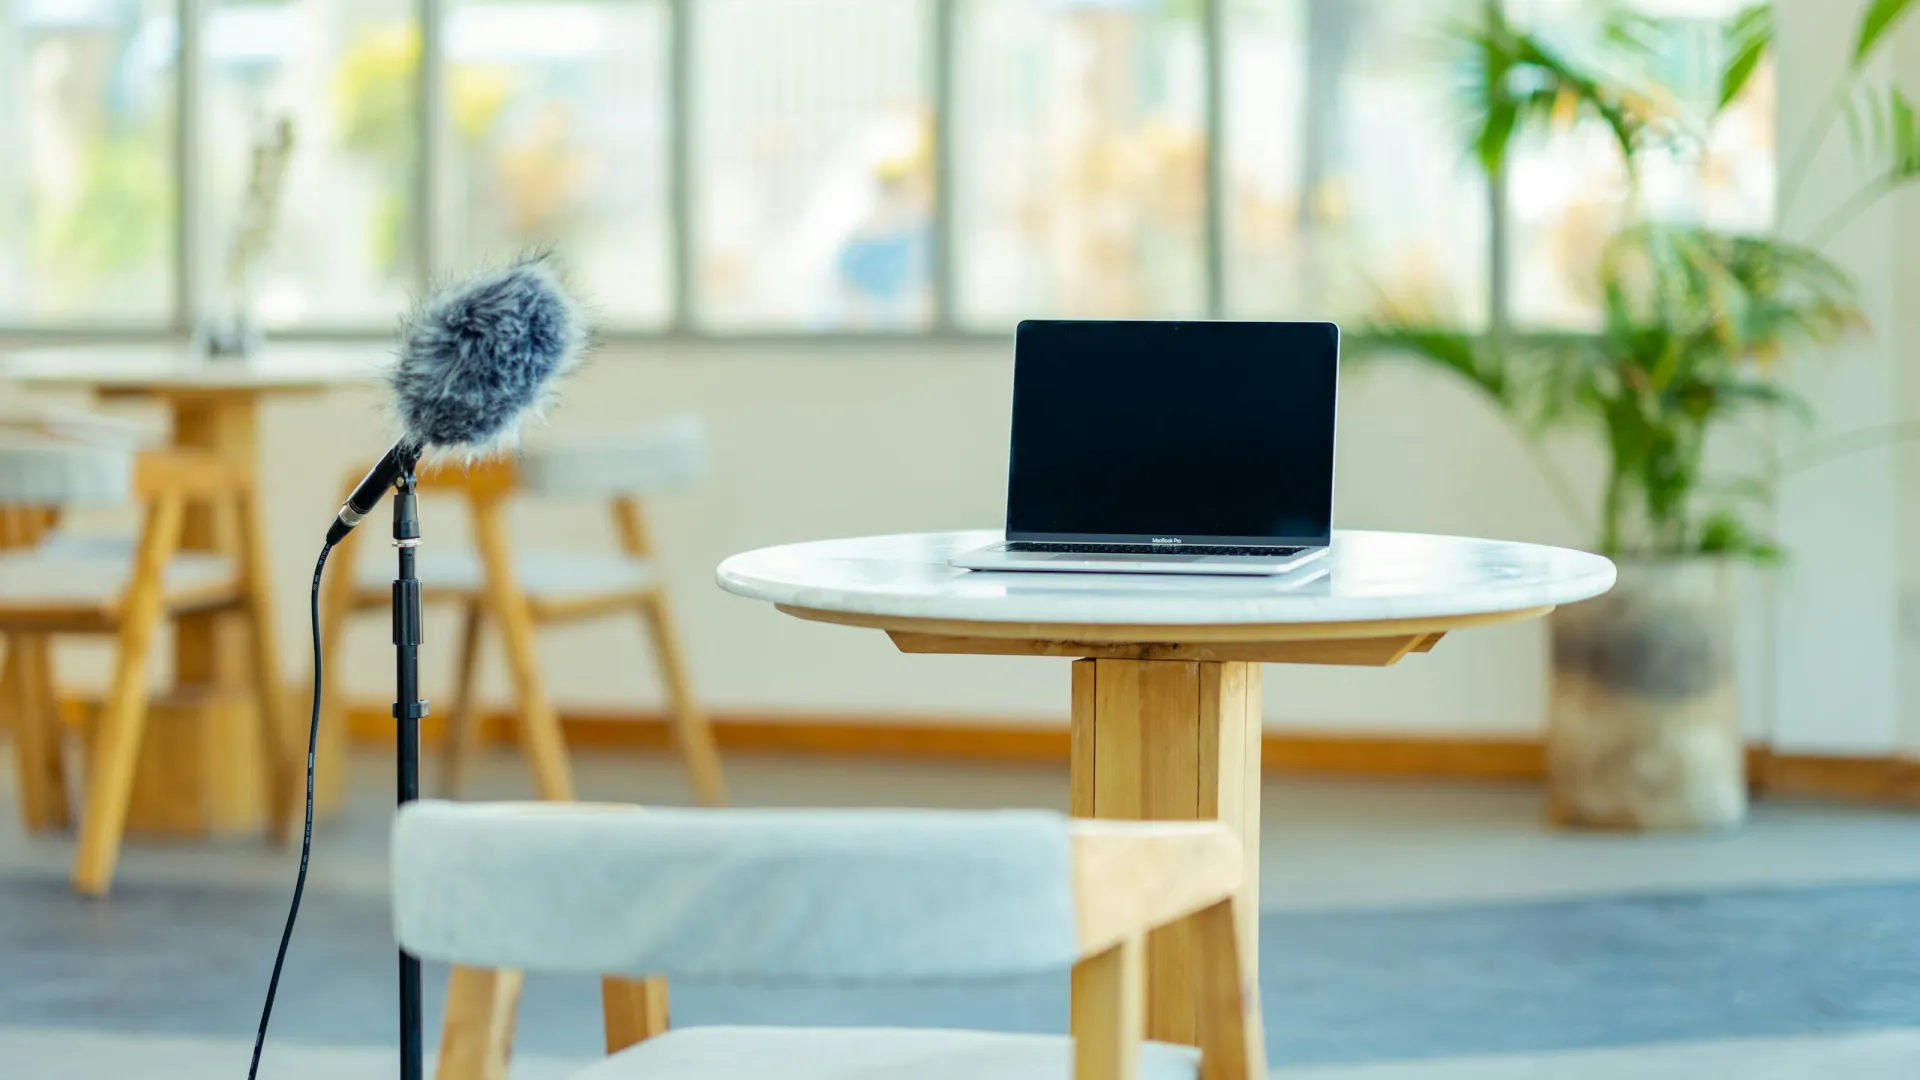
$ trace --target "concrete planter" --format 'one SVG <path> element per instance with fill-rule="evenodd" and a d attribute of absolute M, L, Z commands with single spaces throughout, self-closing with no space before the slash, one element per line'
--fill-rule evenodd
<path fill-rule="evenodd" d="M 1664 561 L 1617 560 L 1619 578 L 1611 593 L 1557 611 L 1551 617 L 1553 656 L 1547 746 L 1549 814 L 1556 823 L 1570 826 L 1634 830 L 1717 828 L 1742 822 L 1747 804 L 1744 745 L 1739 719 L 1734 669 L 1736 600 L 1731 566 L 1726 560 L 1699 558 Z"/>

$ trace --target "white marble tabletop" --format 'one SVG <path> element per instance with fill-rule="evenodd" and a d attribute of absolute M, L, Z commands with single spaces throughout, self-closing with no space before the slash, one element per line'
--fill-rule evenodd
<path fill-rule="evenodd" d="M 119 344 L 36 348 L 0 352 L 0 379 L 42 386 L 73 386 L 127 390 L 298 390 L 377 381 L 394 360 L 391 346 L 268 342 L 256 355 L 245 358 L 212 358 L 187 345 Z"/>
<path fill-rule="evenodd" d="M 1286 578 L 966 571 L 947 565 L 950 555 L 998 541 L 999 531 L 976 531 L 886 536 L 792 544 L 736 555 L 721 564 L 716 575 L 722 589 L 746 597 L 810 611 L 946 622 L 1152 626 L 1217 626 L 1338 623 L 1465 618 L 1535 610 L 1590 598 L 1609 590 L 1616 574 L 1611 561 L 1591 553 L 1516 542 L 1391 532 L 1338 530 L 1322 576 L 1299 585 Z"/>

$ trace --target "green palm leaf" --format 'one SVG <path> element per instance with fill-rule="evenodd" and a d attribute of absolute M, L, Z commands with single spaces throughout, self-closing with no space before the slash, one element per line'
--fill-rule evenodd
<path fill-rule="evenodd" d="M 1911 6 L 1911 0 L 1874 0 L 1862 18 L 1858 33 L 1852 64 L 1855 69 L 1863 67 L 1885 35 L 1894 28 L 1907 13 Z"/>
<path fill-rule="evenodd" d="M 1744 8 L 1729 20 L 1722 33 L 1729 50 L 1729 58 L 1721 76 L 1717 108 L 1724 109 L 1741 94 L 1771 47 L 1773 32 L 1771 3 L 1758 3 Z"/>

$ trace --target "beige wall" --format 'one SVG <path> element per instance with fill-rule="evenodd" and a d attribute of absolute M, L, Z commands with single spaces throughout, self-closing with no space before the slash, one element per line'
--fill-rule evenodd
<path fill-rule="evenodd" d="M 878 634 L 800 623 L 760 605 L 721 594 L 712 583 L 713 566 L 730 553 L 779 542 L 875 532 L 994 526 L 1001 520 L 1010 379 L 1009 343 L 745 346 L 668 344 L 612 346 L 570 385 L 550 421 L 550 434 L 614 432 L 642 417 L 685 411 L 706 417 L 712 445 L 713 473 L 699 490 L 661 501 L 655 513 L 700 687 L 715 709 L 1056 720 L 1064 716 L 1068 680 L 1064 660 L 901 656 Z M 1470 533 L 1553 542 L 1579 540 L 1498 421 L 1464 390 L 1419 368 L 1350 366 L 1343 389 L 1337 520 L 1346 526 Z M 1270 669 L 1269 722 L 1357 730 L 1530 732 L 1540 723 L 1545 643 L 1539 625 L 1458 634 L 1433 653 L 1388 670 Z M 379 393 L 360 391 L 274 402 L 262 431 L 282 632 L 290 664 L 306 668 L 305 589 L 317 540 L 337 503 L 342 472 L 385 445 Z M 556 700 L 592 706 L 658 701 L 636 627 L 615 624 L 552 632 L 543 643 Z M 521 506 L 514 531 L 529 547 L 611 543 L 610 529 L 597 505 Z M 378 701 L 391 694 L 385 626 L 369 619 L 342 656 L 357 696 Z M 453 628 L 443 619 L 430 624 L 426 677 L 429 692 L 443 696 Z M 455 507 L 427 509 L 428 542 L 452 542 L 464 526 Z M 75 654 L 65 667 L 74 679 L 97 674 L 98 662 Z M 503 672 L 489 671 L 489 690 L 504 695 Z"/>

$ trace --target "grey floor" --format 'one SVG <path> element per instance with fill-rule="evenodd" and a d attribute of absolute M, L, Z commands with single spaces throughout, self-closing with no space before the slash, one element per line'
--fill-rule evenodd
<path fill-rule="evenodd" d="M 1263 985 L 1275 1075 L 1352 1080 L 1619 1076 L 1920 1077 L 1920 816 L 1803 805 L 1762 805 L 1749 828 L 1723 835 L 1633 837 L 1562 834 L 1541 828 L 1536 795 L 1528 789 L 1274 781 L 1266 785 L 1263 831 Z M 289 856 L 249 843 L 132 847 L 112 900 L 78 902 L 63 888 L 70 841 L 25 839 L 14 820 L 9 768 L 0 782 L 0 1061 L 8 1078 L 116 1075 L 137 1063 L 144 1077 L 239 1075 L 293 867 Z M 268 1058 L 270 1076 L 389 1075 L 391 969 L 384 907 L 387 762 L 358 759 L 349 812 L 320 831 L 311 887 Z M 1067 792 L 1058 769 L 740 759 L 728 764 L 737 800 L 758 805 L 1062 806 Z M 716 987 L 675 988 L 679 1022 L 929 1023 L 1046 1031 L 1065 1019 L 1061 986 L 1043 981 L 980 987 L 922 987 L 908 993 L 787 993 Z M 591 1053 L 596 1019 L 592 985 L 549 979 L 528 989 L 516 1076 L 564 1075 L 567 1062 Z M 606 756 L 579 762 L 584 796 L 660 803 L 686 801 L 685 787 L 665 760 Z M 528 787 L 516 761 L 504 756 L 485 763 L 473 794 L 516 798 Z"/>

